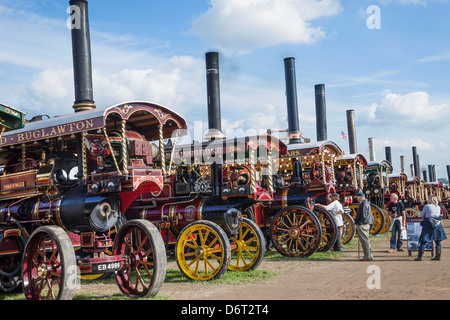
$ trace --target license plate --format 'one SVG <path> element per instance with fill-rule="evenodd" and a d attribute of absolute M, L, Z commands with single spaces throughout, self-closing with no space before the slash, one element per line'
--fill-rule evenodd
<path fill-rule="evenodd" d="M 95 273 L 106 273 L 118 271 L 121 269 L 121 262 L 119 261 L 115 261 L 117 262 L 111 262 L 95 264 L 92 267 L 92 272 Z"/>

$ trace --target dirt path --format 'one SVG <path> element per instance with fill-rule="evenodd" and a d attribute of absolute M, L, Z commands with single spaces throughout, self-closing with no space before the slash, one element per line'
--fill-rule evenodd
<path fill-rule="evenodd" d="M 366 262 L 358 261 L 358 249 L 344 249 L 344 256 L 336 260 L 325 261 L 297 260 L 285 260 L 281 261 L 263 260 L 259 269 L 272 270 L 279 272 L 279 276 L 272 280 L 253 284 L 238 284 L 234 285 L 220 284 L 204 284 L 199 282 L 179 283 L 165 283 L 159 294 L 177 300 L 301 300 L 370 300 L 433 300 L 450 299 L 450 240 L 443 241 L 442 261 L 430 261 L 431 253 L 426 251 L 422 262 L 413 261 L 418 252 L 413 252 L 412 256 L 408 258 L 408 252 L 387 253 L 389 237 L 371 237 L 374 261 Z M 445 220 L 443 224 L 448 235 L 450 235 L 450 220 Z M 117 287 L 107 285 L 104 289 L 118 292 Z M 173 269 L 177 268 L 175 263 L 170 263 L 169 268 Z"/>

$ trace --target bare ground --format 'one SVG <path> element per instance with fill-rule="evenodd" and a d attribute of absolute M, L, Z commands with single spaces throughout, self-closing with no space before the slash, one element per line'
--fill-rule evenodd
<path fill-rule="evenodd" d="M 259 269 L 264 270 L 274 270 L 280 274 L 275 279 L 249 284 L 226 284 L 193 282 L 183 283 L 165 283 L 158 294 L 176 300 L 328 300 L 450 300 L 450 240 L 443 241 L 442 261 L 430 261 L 431 253 L 426 251 L 422 262 L 414 261 L 418 252 L 413 252 L 410 258 L 407 251 L 392 253 L 388 253 L 389 243 L 389 237 L 377 237 L 371 236 L 371 242 L 374 260 L 369 262 L 358 261 L 358 248 L 344 248 L 344 255 L 335 260 L 276 260 L 264 259 Z M 117 286 L 112 284 L 83 284 L 80 291 L 98 291 L 111 294 L 120 292 Z M 447 234 L 450 235 L 450 220 L 444 220 L 443 224 Z M 177 269 L 176 263 L 170 262 L 168 268 Z"/>

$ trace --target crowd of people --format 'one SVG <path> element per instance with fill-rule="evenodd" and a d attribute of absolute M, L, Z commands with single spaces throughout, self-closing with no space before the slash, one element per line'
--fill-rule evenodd
<path fill-rule="evenodd" d="M 442 246 L 441 242 L 447 238 L 445 231 L 442 225 L 442 218 L 438 199 L 436 195 L 429 195 L 427 203 L 422 210 L 420 216 L 424 220 L 420 223 L 422 230 L 419 239 L 418 257 L 414 261 L 421 261 L 428 242 L 434 242 L 435 248 L 435 254 L 431 260 L 440 261 L 442 253 Z M 371 209 L 370 203 L 366 198 L 364 193 L 360 191 L 356 196 L 359 206 L 354 221 L 356 226 L 359 242 L 363 250 L 363 256 L 359 261 L 371 261 L 373 258 L 369 236 L 374 222 L 374 218 Z M 406 217 L 405 208 L 402 202 L 398 201 L 398 197 L 395 193 L 390 196 L 390 202 L 386 209 L 393 220 L 391 227 L 390 247 L 387 251 L 391 253 L 403 251 L 403 240 L 401 236 L 402 230 L 406 229 Z M 344 212 L 343 206 L 340 202 L 340 195 L 336 193 L 328 195 L 328 204 L 325 208 L 332 214 L 336 221 L 337 227 L 337 238 L 332 250 L 341 251 L 341 240 L 343 225 L 342 215 Z"/>

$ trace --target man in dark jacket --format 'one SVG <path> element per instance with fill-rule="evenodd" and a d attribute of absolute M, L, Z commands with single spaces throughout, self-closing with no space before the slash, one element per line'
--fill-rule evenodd
<path fill-rule="evenodd" d="M 364 257 L 360 261 L 369 261 L 374 259 L 371 253 L 370 239 L 369 238 L 370 231 L 374 223 L 374 220 L 370 204 L 366 199 L 364 193 L 360 191 L 357 194 L 357 200 L 360 204 L 355 218 L 354 220 L 357 228 L 358 236 L 360 242 L 364 252 Z"/>

